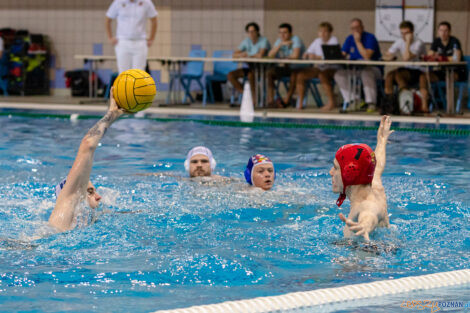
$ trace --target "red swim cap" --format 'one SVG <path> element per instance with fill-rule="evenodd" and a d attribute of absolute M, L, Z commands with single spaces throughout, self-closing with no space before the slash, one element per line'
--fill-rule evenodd
<path fill-rule="evenodd" d="M 335 157 L 338 162 L 340 167 L 343 186 L 343 191 L 340 195 L 337 201 L 337 205 L 341 206 L 346 197 L 345 191 L 347 186 L 355 185 L 368 184 L 372 183 L 376 164 L 375 152 L 366 144 L 347 144 L 338 149 Z"/>

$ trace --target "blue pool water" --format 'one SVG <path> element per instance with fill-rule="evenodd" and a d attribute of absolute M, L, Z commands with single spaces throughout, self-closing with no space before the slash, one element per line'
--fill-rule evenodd
<path fill-rule="evenodd" d="M 84 209 L 78 227 L 70 232 L 55 234 L 47 227 L 47 219 L 54 205 L 54 187 L 68 172 L 82 137 L 96 121 L 0 116 L 2 131 L 0 141 L 0 311 L 84 311 L 143 312 L 335 286 L 467 268 L 470 257 L 470 236 L 469 217 L 470 145 L 468 137 L 449 136 L 404 132 L 393 133 L 389 147 L 384 182 L 388 197 L 391 228 L 378 230 L 372 235 L 373 249 L 360 242 L 342 242 L 342 224 L 337 216 L 339 212 L 348 213 L 349 202 L 337 209 L 328 173 L 337 147 L 347 143 L 361 141 L 375 147 L 375 131 L 281 128 L 257 129 L 206 125 L 190 122 L 161 122 L 134 119 L 118 120 L 108 131 L 95 155 L 92 179 L 103 197 L 103 205 L 94 214 Z M 218 163 L 216 173 L 241 179 L 229 185 L 206 185 L 173 176 L 158 177 L 136 175 L 144 173 L 170 172 L 177 176 L 186 176 L 183 165 L 185 154 L 190 147 L 201 144 L 210 146 Z M 263 152 L 274 160 L 278 172 L 274 190 L 265 193 L 249 190 L 241 180 L 243 170 L 249 155 Z M 469 301 L 470 287 L 460 286 L 449 290 L 441 289 L 424 295 L 429 299 Z M 386 309 L 379 300 L 369 312 L 404 312 L 400 305 L 403 300 L 413 300 L 413 295 L 389 297 Z"/>

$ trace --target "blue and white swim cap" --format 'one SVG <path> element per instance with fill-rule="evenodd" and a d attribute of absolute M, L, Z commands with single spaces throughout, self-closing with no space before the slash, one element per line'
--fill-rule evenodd
<path fill-rule="evenodd" d="M 256 154 L 249 158 L 248 163 L 244 172 L 244 175 L 247 182 L 251 185 L 253 185 L 253 169 L 257 166 L 263 164 L 273 164 L 273 168 L 275 166 L 274 165 L 272 161 L 266 156 L 261 154 Z M 274 174 L 275 176 L 275 172 L 274 170 Z"/>
<path fill-rule="evenodd" d="M 59 194 L 64 187 L 65 183 L 66 183 L 66 179 L 63 179 L 60 183 L 56 185 L 55 190 L 55 194 L 57 198 Z"/>
<path fill-rule="evenodd" d="M 199 154 L 204 155 L 208 157 L 210 162 L 210 166 L 212 171 L 216 168 L 216 164 L 217 164 L 210 149 L 206 147 L 202 146 L 197 146 L 193 148 L 188 152 L 186 159 L 184 163 L 185 168 L 189 173 L 189 167 L 190 161 L 192 157 Z"/>

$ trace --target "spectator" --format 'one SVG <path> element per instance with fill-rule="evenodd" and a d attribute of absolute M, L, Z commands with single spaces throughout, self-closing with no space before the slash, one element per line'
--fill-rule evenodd
<path fill-rule="evenodd" d="M 292 35 L 292 27 L 289 23 L 284 23 L 279 26 L 279 37 L 275 43 L 273 48 L 269 51 L 268 57 L 272 58 L 287 59 L 298 59 L 304 54 L 305 47 L 302 41 L 298 36 Z M 274 81 L 283 77 L 290 76 L 290 86 L 287 95 L 282 102 L 277 104 L 278 108 L 289 105 L 295 88 L 295 85 L 297 72 L 305 67 L 301 65 L 296 65 L 280 64 L 268 70 L 266 74 L 268 82 L 267 102 L 269 106 L 274 106 L 274 90 L 275 88 Z"/>
<path fill-rule="evenodd" d="M 151 0 L 114 0 L 106 13 L 106 30 L 108 38 L 111 44 L 115 46 L 115 50 L 117 61 L 118 71 L 122 72 L 129 69 L 138 69 L 145 70 L 148 52 L 148 49 L 152 44 L 155 38 L 157 27 L 157 12 Z M 111 19 L 117 19 L 116 37 L 112 36 L 111 23 Z M 151 19 L 151 31 L 150 36 L 147 40 L 146 33 L 146 25 L 147 19 Z"/>
<path fill-rule="evenodd" d="M 319 78 L 326 92 L 328 99 L 328 103 L 321 109 L 326 110 L 331 110 L 335 107 L 335 103 L 332 84 L 331 82 L 335 72 L 338 68 L 338 66 L 332 65 L 323 65 L 323 64 L 315 67 L 311 67 L 300 70 L 297 74 L 296 81 L 296 89 L 298 96 L 299 109 L 301 110 L 305 94 L 305 81 L 315 78 Z M 334 36 L 332 36 L 333 28 L 331 24 L 327 22 L 323 22 L 319 25 L 318 32 L 318 37 L 311 44 L 303 56 L 304 59 L 315 60 L 320 60 L 324 59 L 322 45 L 338 45 L 338 39 Z"/>
<path fill-rule="evenodd" d="M 460 42 L 457 38 L 451 35 L 451 23 L 444 21 L 438 25 L 438 37 L 434 39 L 430 49 L 427 55 L 436 58 L 441 57 L 447 57 L 449 60 L 462 61 L 463 54 Z M 423 72 L 420 77 L 420 85 L 424 87 L 420 89 L 422 97 L 422 111 L 428 111 L 429 94 L 427 87 L 428 83 L 426 75 Z M 466 66 L 459 66 L 454 72 L 454 79 L 457 81 L 466 81 L 468 76 L 467 70 Z M 434 71 L 430 73 L 430 80 L 433 82 L 440 80 L 445 80 L 445 70 L 440 70 L 438 71 Z"/>
<path fill-rule="evenodd" d="M 421 56 L 422 56 L 426 53 L 424 43 L 419 39 L 414 36 L 414 26 L 412 22 L 408 21 L 404 21 L 400 23 L 399 27 L 401 34 L 401 38 L 397 39 L 389 49 L 385 55 L 384 60 L 390 61 L 396 58 L 397 51 L 399 52 L 403 61 L 419 61 Z M 385 80 L 385 96 L 383 108 L 388 113 L 392 113 L 394 105 L 393 88 L 395 82 L 398 86 L 399 90 L 410 88 L 410 84 L 419 83 L 420 77 L 424 70 L 424 68 L 418 66 L 408 65 L 391 71 L 387 73 Z M 426 86 L 421 86 L 421 89 Z"/>
<path fill-rule="evenodd" d="M 339 87 L 344 101 L 348 103 L 350 110 L 359 109 L 366 107 L 368 111 L 374 109 L 377 99 L 377 80 L 382 78 L 382 73 L 379 67 L 373 66 L 368 66 L 355 72 L 361 77 L 365 98 L 365 102 L 360 105 L 356 95 L 349 88 L 352 71 L 345 69 L 338 70 L 334 76 L 335 80 Z M 354 18 L 350 24 L 351 35 L 346 38 L 342 48 L 343 54 L 351 60 L 379 60 L 381 56 L 380 48 L 376 37 L 372 34 L 364 31 L 364 27 L 362 21 L 358 18 Z"/>
<path fill-rule="evenodd" d="M 260 58 L 266 55 L 270 48 L 270 44 L 266 37 L 260 35 L 260 29 L 258 23 L 252 22 L 245 25 L 245 30 L 248 35 L 240 44 L 237 50 L 233 54 L 233 58 Z M 255 84 L 253 70 L 245 63 L 242 68 L 236 70 L 229 73 L 227 78 L 238 92 L 243 93 L 243 87 L 239 81 L 240 78 L 247 77 L 249 81 L 252 93 L 253 103 L 256 103 L 255 98 Z"/>

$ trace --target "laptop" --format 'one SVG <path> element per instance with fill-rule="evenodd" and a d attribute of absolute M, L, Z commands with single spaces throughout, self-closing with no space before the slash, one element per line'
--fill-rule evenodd
<path fill-rule="evenodd" d="M 340 60 L 344 59 L 344 57 L 342 53 L 340 45 L 322 45 L 322 50 L 324 55 L 324 59 L 327 60 Z"/>

